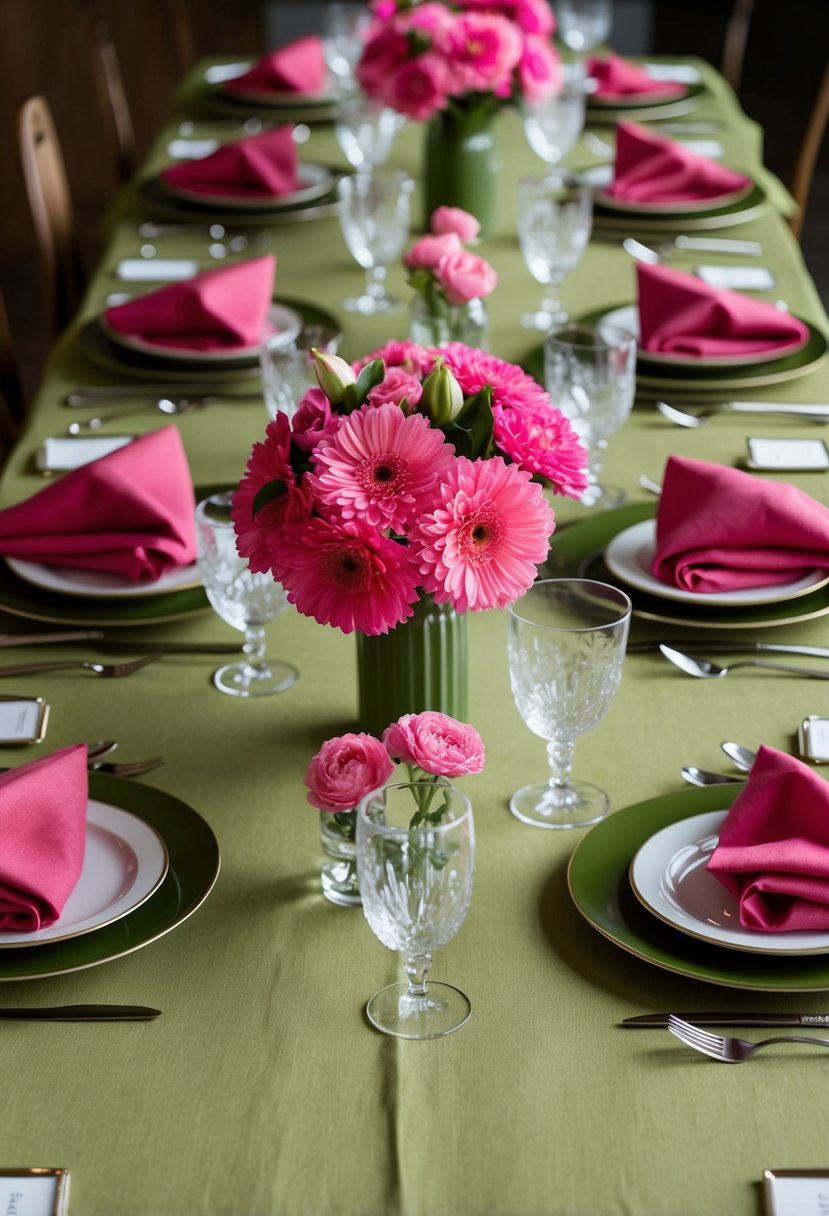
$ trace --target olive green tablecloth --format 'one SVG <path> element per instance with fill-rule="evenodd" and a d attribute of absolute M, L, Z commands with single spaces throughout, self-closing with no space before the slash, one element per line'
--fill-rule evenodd
<path fill-rule="evenodd" d="M 371 934 L 360 911 L 333 907 L 319 893 L 318 816 L 305 803 L 301 774 L 323 739 L 352 726 L 356 716 L 355 641 L 291 612 L 269 627 L 270 651 L 296 662 L 302 678 L 289 694 L 247 704 L 213 690 L 210 658 L 170 657 L 122 682 L 68 674 L 5 681 L 8 691 L 41 693 L 53 706 L 48 738 L 35 755 L 77 739 L 118 738 L 125 760 L 161 752 L 167 763 L 142 781 L 195 807 L 216 832 L 222 850 L 222 874 L 204 906 L 175 931 L 132 955 L 81 972 L 0 986 L 0 1001 L 15 1004 L 117 1001 L 149 1003 L 165 1011 L 157 1023 L 112 1025 L 4 1024 L 2 1165 L 68 1166 L 72 1174 L 71 1211 L 81 1216 L 304 1214 L 311 1216 L 478 1216 L 755 1216 L 763 1168 L 829 1167 L 823 1060 L 806 1050 L 766 1055 L 743 1069 L 729 1069 L 692 1054 L 662 1031 L 618 1030 L 618 1019 L 642 1010 L 711 1008 L 821 1010 L 825 994 L 730 990 L 668 973 L 619 950 L 582 919 L 567 893 L 566 862 L 585 833 L 534 830 L 512 819 L 506 805 L 513 788 L 545 772 L 545 746 L 521 723 L 508 690 L 503 612 L 471 617 L 471 718 L 487 742 L 487 770 L 467 784 L 476 814 L 478 857 L 472 908 L 459 934 L 436 958 L 433 974 L 463 987 L 472 999 L 473 1017 L 460 1032 L 432 1043 L 395 1041 L 371 1030 L 362 1011 L 369 995 L 398 975 L 398 960 Z M 576 745 L 576 772 L 609 790 L 613 811 L 681 789 L 680 766 L 722 767 L 722 739 L 793 748 L 796 726 L 808 713 L 829 713 L 828 685 L 749 671 L 713 684 L 687 679 L 654 654 L 634 654 L 607 719 Z M 363 280 L 331 217 L 273 227 L 280 292 L 327 307 L 342 321 L 349 358 L 407 332 L 406 313 L 378 321 L 344 315 L 339 305 Z M 680 431 L 642 404 L 610 444 L 606 472 L 640 502 L 639 473 L 658 479 L 671 450 L 734 465 L 744 456 L 746 434 L 819 435 L 812 425 L 725 418 L 699 431 Z M 535 344 L 517 318 L 542 294 L 521 260 L 514 231 L 514 184 L 520 173 L 539 170 L 513 114 L 499 119 L 501 230 L 481 248 L 501 275 L 490 305 L 493 352 L 520 360 Z M 74 328 L 54 351 L 29 423 L 2 477 L 3 505 L 35 492 L 31 454 L 45 435 L 62 433 L 71 416 L 60 400 L 75 385 L 113 378 L 82 355 Z M 261 403 L 221 403 L 178 419 L 196 483 L 235 481 L 267 419 Z M 823 328 L 827 319 L 781 214 L 772 209 L 728 234 L 760 239 L 788 307 Z M 616 241 L 595 240 L 562 288 L 572 314 L 632 299 L 635 269 Z M 762 139 L 716 76 L 705 69 L 711 93 L 691 118 L 716 120 L 731 163 L 759 172 Z M 138 250 L 136 222 L 151 217 L 133 189 L 114 207 L 110 245 L 84 305 L 87 318 L 116 287 L 113 266 Z M 790 401 L 829 401 L 829 372 L 824 365 L 808 377 L 750 395 Z M 164 639 L 229 640 L 235 635 L 211 614 L 157 630 Z M 305 156 L 343 165 L 330 127 L 314 127 Z M 391 159 L 418 172 L 421 131 L 409 124 Z M 829 642 L 825 618 L 770 632 L 794 641 Z M 825 473 L 790 478 L 825 502 Z M 554 502 L 562 523 L 588 516 L 576 503 Z M 164 251 L 196 255 L 204 246 L 183 240 L 164 242 Z M 132 434 L 160 424 L 150 412 L 127 421 Z M 402 271 L 393 267 L 389 286 L 405 292 Z M 586 166 L 594 156 L 582 148 L 569 161 Z M 158 168 L 172 124 L 148 166 Z M 0 764 L 29 757 L 7 747 Z"/>

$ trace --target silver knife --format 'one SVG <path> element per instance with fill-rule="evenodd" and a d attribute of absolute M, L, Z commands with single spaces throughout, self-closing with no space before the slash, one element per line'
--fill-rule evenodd
<path fill-rule="evenodd" d="M 679 1013 L 674 1015 L 699 1026 L 720 1027 L 734 1026 L 739 1027 L 811 1026 L 829 1026 L 829 1013 L 804 1014 L 747 1012 L 692 1011 Z M 655 1013 L 625 1018 L 618 1024 L 623 1027 L 644 1028 L 667 1027 L 669 1013 Z"/>
<path fill-rule="evenodd" d="M 36 1007 L 0 1008 L 0 1019 L 88 1022 L 97 1021 L 143 1021 L 152 1020 L 160 1016 L 162 1011 L 154 1008 L 134 1005 L 92 1004 L 81 1004 L 52 1007 Z"/>
<path fill-rule="evenodd" d="M 191 654 L 222 655 L 239 654 L 242 649 L 242 643 L 210 643 L 170 642 L 109 638 L 99 629 L 26 634 L 6 633 L 0 634 L 0 648 L 59 644 L 94 641 L 98 648 L 118 652 L 150 650 L 166 654 Z"/>
<path fill-rule="evenodd" d="M 795 654 L 819 658 L 829 658 L 829 647 L 775 643 L 749 642 L 709 642 L 705 638 L 697 637 L 668 640 L 635 642 L 627 644 L 627 653 L 643 653 L 658 650 L 660 644 L 679 647 L 691 645 L 698 649 L 713 653 L 772 653 Z"/>
<path fill-rule="evenodd" d="M 210 395 L 231 400 L 241 400 L 262 401 L 262 389 L 242 391 L 229 389 L 215 382 L 211 383 L 180 385 L 144 383 L 137 382 L 129 385 L 93 386 L 82 386 L 67 395 L 66 404 L 73 407 L 89 405 L 99 406 L 105 404 L 110 400 L 133 399 L 141 400 L 169 396 L 171 392 L 184 396 L 189 395 Z"/>

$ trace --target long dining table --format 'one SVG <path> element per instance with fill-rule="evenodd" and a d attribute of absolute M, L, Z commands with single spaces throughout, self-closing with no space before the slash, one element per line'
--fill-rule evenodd
<path fill-rule="evenodd" d="M 324 739 L 355 727 L 357 711 L 355 640 L 290 610 L 268 628 L 268 654 L 295 662 L 301 679 L 282 695 L 247 701 L 219 694 L 210 682 L 217 658 L 175 653 L 121 681 L 71 671 L 3 680 L 4 691 L 43 696 L 52 707 L 47 737 L 31 751 L 2 747 L 5 767 L 83 739 L 117 738 L 124 760 L 162 754 L 164 766 L 131 781 L 99 778 L 93 795 L 140 808 L 172 842 L 181 890 L 147 928 L 113 933 L 106 949 L 0 950 L 0 1005 L 117 1002 L 155 1005 L 163 1015 L 150 1023 L 68 1024 L 10 1021 L 3 1026 L 6 1109 L 0 1167 L 64 1167 L 71 1172 L 70 1211 L 87 1216 L 392 1216 L 756 1216 L 764 1169 L 829 1169 L 821 1056 L 806 1048 L 765 1055 L 741 1068 L 724 1067 L 685 1048 L 664 1029 L 621 1029 L 619 1020 L 640 1012 L 716 1009 L 819 1012 L 826 1007 L 829 969 L 821 957 L 773 959 L 721 949 L 639 924 L 648 915 L 628 906 L 627 865 L 648 824 L 727 806 L 734 790 L 691 789 L 679 776 L 683 764 L 722 770 L 721 740 L 796 751 L 798 725 L 811 714 L 829 715 L 829 685 L 770 672 L 745 671 L 717 681 L 692 680 L 654 651 L 632 646 L 607 718 L 577 742 L 575 772 L 609 791 L 611 816 L 593 830 L 544 831 L 522 824 L 508 812 L 510 793 L 547 770 L 544 745 L 518 717 L 508 683 L 505 611 L 471 615 L 469 717 L 487 744 L 486 769 L 466 782 L 477 826 L 477 861 L 471 909 L 459 933 L 436 957 L 432 975 L 458 985 L 472 1000 L 472 1017 L 460 1031 L 432 1042 L 396 1040 L 374 1031 L 363 1013 L 368 996 L 399 977 L 400 960 L 376 940 L 360 910 L 332 905 L 320 894 L 319 814 L 306 803 L 303 772 Z M 91 358 L 84 331 L 120 284 L 115 270 L 123 258 L 140 256 L 139 222 L 161 219 L 146 191 L 183 119 L 195 115 L 205 61 L 190 72 L 138 178 L 112 202 L 104 251 L 76 321 L 57 342 L 21 435 L 2 472 L 0 507 L 16 503 L 41 488 L 32 458 L 40 443 L 96 409 L 66 408 L 65 396 L 80 385 L 131 380 Z M 785 216 L 791 200 L 762 165 L 762 135 L 710 64 L 687 59 L 699 69 L 705 90 L 687 121 L 714 123 L 725 161 L 762 181 L 768 202 L 746 222 L 715 233 L 759 241 L 777 284 L 770 294 L 825 334 L 829 323 Z M 363 282 L 330 206 L 298 222 L 262 222 L 277 258 L 277 294 L 330 311 L 344 331 L 340 352 L 351 360 L 409 331 L 406 310 L 378 318 L 344 313 L 341 302 Z M 606 477 L 626 489 L 631 511 L 654 509 L 639 474 L 659 480 L 671 452 L 739 466 L 748 435 L 820 438 L 819 423 L 726 415 L 697 430 L 676 428 L 644 396 L 607 448 Z M 489 306 L 492 353 L 537 368 L 541 339 L 519 323 L 542 292 L 523 263 L 516 235 L 516 181 L 544 167 L 526 145 L 519 115 L 505 108 L 498 117 L 498 230 L 479 247 L 500 276 Z M 217 401 L 176 418 L 196 487 L 235 484 L 268 419 L 261 398 Z M 562 285 L 562 300 L 573 317 L 635 300 L 635 263 L 620 245 L 624 232 L 597 228 L 581 262 Z M 111 636 L 203 643 L 240 640 L 214 613 L 205 611 L 106 631 Z M 548 573 L 573 573 L 590 548 L 577 530 L 602 514 L 558 497 Z M 37 592 L 3 578 L 1 631 L 53 629 Z M 820 361 L 806 375 L 750 390 L 750 397 L 783 402 L 829 402 L 829 365 Z M 817 612 L 764 628 L 729 631 L 726 639 L 826 643 L 826 615 Z M 346 169 L 330 122 L 311 122 L 302 157 Z M 103 655 L 90 643 L 4 649 L 2 661 Z M 424 129 L 408 123 L 388 161 L 419 176 Z M 209 261 L 203 237 L 181 235 L 156 242 L 160 253 Z M 826 472 L 757 474 L 790 482 L 828 504 Z M 103 429 L 139 435 L 171 422 L 148 408 Z M 632 644 L 677 634 L 670 624 L 633 617 Z M 670 265 L 740 264 L 730 255 L 678 254 Z M 582 140 L 566 162 L 583 169 L 601 158 Z M 210 884 L 212 833 L 222 856 L 218 879 L 202 903 L 199 893 Z M 389 267 L 389 290 L 408 296 L 402 265 Z M 612 143 L 613 128 L 588 119 L 588 130 Z"/>

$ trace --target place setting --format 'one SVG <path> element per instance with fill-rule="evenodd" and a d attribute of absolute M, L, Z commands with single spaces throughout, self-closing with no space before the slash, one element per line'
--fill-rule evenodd
<path fill-rule="evenodd" d="M 706 89 L 696 72 L 689 73 L 685 65 L 672 69 L 672 65 L 637 64 L 611 53 L 601 57 L 593 56 L 586 61 L 587 79 L 593 85 L 587 96 L 588 121 L 592 123 L 613 123 L 627 119 L 645 121 L 676 117 L 695 111 L 706 99 Z"/>
<path fill-rule="evenodd" d="M 282 120 L 313 122 L 330 120 L 334 115 L 335 102 L 326 64 L 323 39 L 315 34 L 296 39 L 256 59 L 210 64 L 203 69 L 186 99 L 206 112 L 243 118 L 250 113 Z"/>

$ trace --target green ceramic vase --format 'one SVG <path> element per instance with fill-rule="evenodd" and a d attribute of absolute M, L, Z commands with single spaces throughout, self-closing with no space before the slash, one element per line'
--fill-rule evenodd
<path fill-rule="evenodd" d="M 495 224 L 495 187 L 497 172 L 493 126 L 494 111 L 487 106 L 479 105 L 463 109 L 455 108 L 438 112 L 429 122 L 426 132 L 424 179 L 424 198 L 425 206 L 424 229 L 428 231 L 431 214 L 439 206 L 444 205 L 462 208 L 477 218 L 481 225 L 481 236 L 485 237 L 493 232 Z"/>

